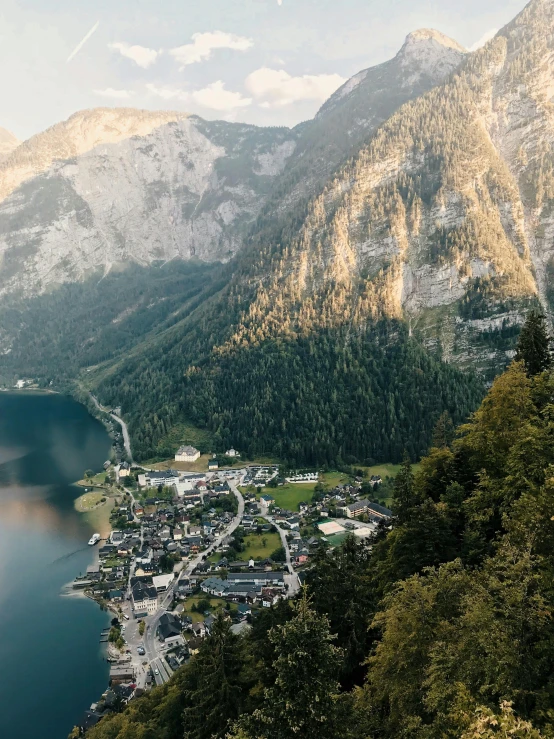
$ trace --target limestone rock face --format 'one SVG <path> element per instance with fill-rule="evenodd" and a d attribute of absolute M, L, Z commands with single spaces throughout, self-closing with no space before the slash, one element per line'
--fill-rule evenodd
<path fill-rule="evenodd" d="M 239 124 L 211 123 L 178 113 L 101 109 L 79 113 L 19 146 L 0 166 L 0 291 L 33 294 L 60 283 L 79 280 L 98 268 L 108 270 L 112 265 L 132 261 L 145 264 L 160 260 L 197 258 L 209 261 L 226 260 L 240 247 L 240 230 L 255 218 L 269 190 L 271 181 L 280 174 L 295 147 L 295 135 L 287 129 L 263 129 Z"/>

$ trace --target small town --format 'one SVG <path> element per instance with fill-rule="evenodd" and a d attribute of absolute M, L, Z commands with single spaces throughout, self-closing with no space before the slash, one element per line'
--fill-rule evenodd
<path fill-rule="evenodd" d="M 100 636 L 110 663 L 109 689 L 82 716 L 79 727 L 83 732 L 151 687 L 162 684 L 197 652 L 219 613 L 231 622 L 234 634 L 247 630 L 258 612 L 298 593 L 311 562 L 320 547 L 335 548 L 349 535 L 369 541 L 380 525 L 387 525 L 393 513 L 376 498 L 383 483 L 381 476 L 363 477 L 337 473 L 325 475 L 315 471 L 296 471 L 283 477 L 278 465 L 241 464 L 240 454 L 232 448 L 221 459 L 212 454 L 205 463 L 206 471 L 188 471 L 172 467 L 195 466 L 201 455 L 198 449 L 188 445 L 180 447 L 166 469 L 149 469 L 121 461 L 115 465 L 107 461 L 101 474 L 84 478 L 92 492 L 101 481 L 118 491 L 110 516 L 110 533 L 104 538 L 96 533 L 88 544 L 97 545 L 94 562 L 71 585 L 96 601 L 114 617 Z"/>

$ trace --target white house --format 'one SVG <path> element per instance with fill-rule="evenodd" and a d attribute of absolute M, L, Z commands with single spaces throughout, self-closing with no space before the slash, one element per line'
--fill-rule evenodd
<path fill-rule="evenodd" d="M 190 445 L 186 445 L 179 448 L 175 455 L 175 461 L 184 462 L 194 462 L 199 459 L 200 455 L 200 451 Z"/>
<path fill-rule="evenodd" d="M 233 458 L 238 457 L 241 455 L 233 448 L 232 448 L 227 451 L 226 450 L 225 456 Z"/>
<path fill-rule="evenodd" d="M 132 590 L 133 607 L 136 618 L 142 615 L 150 615 L 156 613 L 158 606 L 157 592 L 155 587 L 146 585 L 139 581 L 135 585 Z"/>

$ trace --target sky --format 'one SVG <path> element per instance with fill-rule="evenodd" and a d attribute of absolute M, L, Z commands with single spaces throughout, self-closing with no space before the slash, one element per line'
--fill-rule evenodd
<path fill-rule="evenodd" d="M 208 118 L 268 125 L 294 125 L 313 116 L 327 97 L 354 73 L 395 56 L 408 33 L 419 28 L 436 28 L 468 48 L 480 45 L 525 7 L 523 0 L 4 0 L 0 4 L 0 63 L 3 73 L 0 88 L 0 124 L 22 140 L 85 108 L 118 106 L 186 111 Z"/>

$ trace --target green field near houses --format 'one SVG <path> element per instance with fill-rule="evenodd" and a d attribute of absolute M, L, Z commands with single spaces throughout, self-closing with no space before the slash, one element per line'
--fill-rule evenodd
<path fill-rule="evenodd" d="M 277 549 L 282 545 L 278 533 L 268 533 L 258 534 L 249 534 L 244 540 L 245 550 L 240 553 L 240 559 L 245 561 L 251 559 L 264 559 L 268 557 Z"/>
<path fill-rule="evenodd" d="M 265 488 L 262 494 L 269 494 L 274 498 L 275 504 L 281 508 L 293 511 L 298 511 L 300 502 L 310 502 L 314 493 L 315 483 L 309 483 L 307 484 L 287 484 L 274 488 Z"/>
<path fill-rule="evenodd" d="M 201 595 L 193 596 L 187 599 L 184 604 L 183 613 L 191 618 L 191 620 L 195 623 L 205 620 L 205 614 L 192 610 L 193 606 L 204 600 L 209 600 L 210 604 L 209 610 L 214 613 L 220 608 L 225 606 L 226 603 L 223 599 L 212 596 L 208 596 L 204 594 Z"/>

